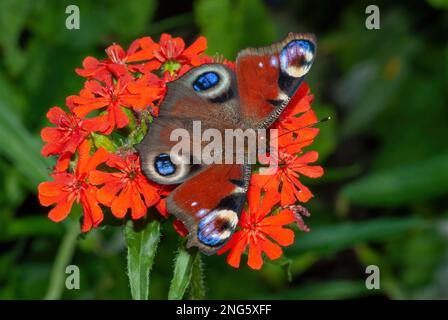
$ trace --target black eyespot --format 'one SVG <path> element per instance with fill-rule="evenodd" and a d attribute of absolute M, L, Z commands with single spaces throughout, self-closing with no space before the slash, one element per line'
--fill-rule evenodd
<path fill-rule="evenodd" d="M 176 166 L 172 163 L 169 155 L 165 153 L 161 153 L 155 158 L 154 165 L 156 172 L 162 176 L 168 176 L 172 174 L 176 171 Z"/>
<path fill-rule="evenodd" d="M 193 87 L 195 91 L 199 92 L 210 89 L 218 84 L 220 79 L 219 75 L 215 72 L 211 71 L 199 75 L 193 83 Z"/>

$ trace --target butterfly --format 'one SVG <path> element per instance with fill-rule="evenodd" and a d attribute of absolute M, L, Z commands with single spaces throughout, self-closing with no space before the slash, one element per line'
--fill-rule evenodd
<path fill-rule="evenodd" d="M 236 228 L 245 202 L 251 174 L 251 166 L 246 163 L 223 164 L 215 163 L 209 164 L 192 162 L 192 154 L 173 159 L 170 150 L 177 142 L 170 139 L 171 132 L 178 127 L 191 132 L 194 121 L 201 121 L 202 129 L 213 128 L 223 131 L 227 129 L 269 128 L 286 107 L 311 67 L 316 53 L 316 40 L 312 34 L 304 34 L 290 33 L 284 40 L 263 48 L 246 48 L 238 53 L 234 71 L 222 63 L 203 64 L 190 70 L 175 81 L 167 83 L 167 94 L 160 107 L 159 115 L 154 120 L 141 143 L 135 146 L 140 156 L 142 170 L 148 179 L 160 184 L 179 184 L 166 199 L 167 211 L 181 220 L 189 232 L 188 236 L 187 247 L 197 246 L 204 254 L 214 254 L 230 239 Z"/>

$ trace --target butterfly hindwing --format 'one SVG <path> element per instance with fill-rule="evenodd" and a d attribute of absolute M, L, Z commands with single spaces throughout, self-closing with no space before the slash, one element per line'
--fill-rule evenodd
<path fill-rule="evenodd" d="M 229 240 L 237 225 L 241 211 L 245 202 L 248 183 L 250 176 L 250 167 L 243 165 L 232 164 L 234 165 L 219 164 L 209 166 L 176 188 L 167 198 L 167 210 L 181 220 L 189 232 L 188 246 L 194 246 L 199 247 L 201 251 L 207 254 L 213 254 Z"/>

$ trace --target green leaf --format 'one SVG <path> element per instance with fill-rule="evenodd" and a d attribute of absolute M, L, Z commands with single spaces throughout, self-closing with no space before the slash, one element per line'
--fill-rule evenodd
<path fill-rule="evenodd" d="M 30 134 L 22 124 L 20 120 L 15 113 L 11 112 L 9 108 L 0 100 L 0 142 L 0 153 L 14 163 L 18 171 L 26 177 L 28 181 L 28 186 L 34 189 L 37 184 L 42 181 L 48 179 L 48 169 L 51 165 L 49 160 L 41 156 L 40 151 L 42 143 L 38 138 Z"/>
<path fill-rule="evenodd" d="M 7 226 L 0 236 L 1 241 L 6 241 L 16 240 L 20 239 L 24 237 L 34 236 L 43 237 L 47 236 L 60 237 L 62 234 L 63 229 L 58 225 L 51 221 L 45 216 L 25 216 L 27 217 L 18 218 L 11 221 Z"/>
<path fill-rule="evenodd" d="M 442 10 L 443 9 L 448 9 L 448 1 L 446 0 L 427 0 L 428 3 L 435 8 L 438 9 Z"/>
<path fill-rule="evenodd" d="M 231 5 L 229 1 L 223 0 L 200 0 L 195 3 L 195 18 L 198 24 L 201 28 L 201 32 L 207 39 L 208 49 L 207 51 L 212 55 L 218 52 L 229 58 L 236 52 L 236 32 L 229 31 L 233 30 L 232 23 Z M 224 30 L 229 30 L 228 32 L 221 32 Z"/>
<path fill-rule="evenodd" d="M 384 172 L 374 173 L 354 181 L 345 186 L 342 192 L 342 196 L 355 203 L 372 206 L 397 206 L 426 200 L 447 194 L 448 190 L 448 154 L 446 153 L 434 157 L 428 160 L 401 166 Z"/>
<path fill-rule="evenodd" d="M 205 299 L 206 294 L 206 290 L 204 278 L 203 263 L 202 264 L 201 254 L 197 253 L 195 258 L 193 262 L 192 271 L 192 275 L 190 284 L 189 297 L 192 300 L 196 300 Z"/>
<path fill-rule="evenodd" d="M 192 275 L 193 264 L 196 256 L 198 254 L 197 250 L 187 250 L 184 243 L 182 242 L 179 248 L 175 263 L 174 274 L 171 283 L 168 295 L 168 300 L 179 300 L 183 298 L 184 294 L 190 283 Z"/>
<path fill-rule="evenodd" d="M 127 262 L 128 260 L 128 274 L 131 291 L 131 295 L 134 300 L 147 300 L 149 296 L 149 276 L 160 239 L 160 223 L 157 221 L 150 222 L 143 226 L 143 229 L 138 230 L 138 225 L 132 221 L 130 221 L 126 224 L 125 233 L 125 238 L 128 249 Z"/>
<path fill-rule="evenodd" d="M 313 251 L 332 252 L 350 247 L 356 244 L 364 242 L 384 242 L 395 236 L 402 235 L 407 232 L 424 228 L 429 226 L 430 224 L 421 219 L 412 217 L 408 218 L 381 218 L 364 222 L 350 223 L 342 223 L 335 225 L 320 226 L 313 228 L 310 233 L 305 234 L 297 239 L 294 245 L 286 249 L 289 255 L 292 253 L 302 253 L 305 251 Z"/>
<path fill-rule="evenodd" d="M 27 54 L 20 47 L 19 40 L 22 30 L 24 27 L 33 3 L 28 0 L 19 1 L 9 0 L 2 0 L 0 3 L 0 27 L 2 31 L 0 35 L 0 46 L 4 55 L 3 60 L 10 73 L 16 76 L 22 72 L 26 62 Z"/>
<path fill-rule="evenodd" d="M 34 33 L 37 34 L 46 40 L 46 45 L 51 44 L 58 44 L 70 47 L 91 47 L 101 41 L 108 45 L 118 36 L 122 39 L 131 40 L 145 33 L 144 30 L 149 21 L 152 17 L 156 7 L 156 2 L 148 0 L 124 1 L 117 0 L 101 1 L 78 0 L 74 3 L 68 0 L 55 1 L 47 0 L 34 1 L 33 19 L 30 19 L 29 23 Z M 66 19 L 70 15 L 65 13 L 66 7 L 73 4 L 78 5 L 80 13 L 80 29 L 69 30 L 65 26 Z M 123 27 L 122 21 L 126 21 L 126 28 Z M 110 35 L 111 39 L 103 36 Z"/>
<path fill-rule="evenodd" d="M 106 19 L 111 29 L 125 39 L 133 39 L 140 36 L 145 33 L 145 27 L 152 18 L 156 8 L 157 2 L 153 0 L 136 0 L 125 2 L 119 0 L 109 1 L 107 3 L 109 7 L 105 13 Z M 116 21 L 126 21 L 126 28 L 123 28 L 121 24 Z M 128 18 L 132 16 L 132 20 Z"/>
<path fill-rule="evenodd" d="M 261 0 L 248 0 L 231 2 L 226 0 L 202 0 L 195 3 L 195 17 L 197 22 L 201 29 L 201 33 L 207 38 L 208 44 L 208 48 L 207 52 L 212 55 L 218 52 L 228 58 L 233 59 L 238 51 L 248 46 L 267 46 L 275 40 L 274 25 L 265 6 Z M 244 29 L 244 32 L 239 31 Z"/>
<path fill-rule="evenodd" d="M 101 147 L 108 151 L 112 153 L 116 151 L 117 148 L 113 141 L 107 136 L 94 133 L 92 133 L 92 139 L 96 148 L 100 148 Z"/>

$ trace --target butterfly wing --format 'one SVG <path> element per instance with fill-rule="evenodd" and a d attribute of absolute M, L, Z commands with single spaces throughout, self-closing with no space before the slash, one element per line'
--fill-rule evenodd
<path fill-rule="evenodd" d="M 194 150 L 198 150 L 198 144 L 205 144 L 201 140 L 201 134 L 195 139 L 194 122 L 200 123 L 200 130 L 204 131 L 211 128 L 223 131 L 227 128 L 235 128 L 239 120 L 238 103 L 235 74 L 232 70 L 221 64 L 207 64 L 192 69 L 176 81 L 168 83 L 168 92 L 160 108 L 159 115 L 151 125 L 148 132 L 141 143 L 135 146 L 139 153 L 143 171 L 149 179 L 161 184 L 175 184 L 183 182 L 195 174 L 201 169 L 200 160 L 195 158 Z M 171 152 L 174 146 L 178 144 L 181 135 L 188 135 L 189 152 L 186 148 L 177 154 Z"/>
<path fill-rule="evenodd" d="M 300 84 L 312 65 L 316 50 L 316 42 L 314 36 L 310 34 L 300 34 L 290 33 L 284 40 L 267 47 L 259 48 L 250 48 L 242 50 L 238 55 L 236 61 L 236 70 L 239 96 L 242 116 L 252 127 L 265 128 L 269 127 L 278 117 L 298 88 Z"/>
<path fill-rule="evenodd" d="M 205 254 L 213 254 L 227 242 L 236 228 L 246 197 L 247 188 L 250 177 L 250 166 L 234 164 L 217 164 L 209 166 L 176 188 L 167 198 L 167 210 L 181 220 L 189 232 L 187 247 L 196 246 Z"/>

